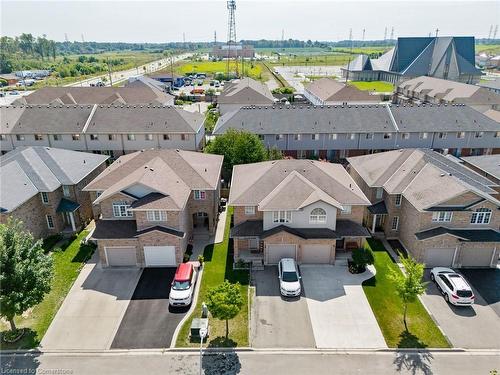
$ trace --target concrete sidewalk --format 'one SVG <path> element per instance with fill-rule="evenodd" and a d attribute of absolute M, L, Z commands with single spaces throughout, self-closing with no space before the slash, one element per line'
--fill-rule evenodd
<path fill-rule="evenodd" d="M 58 349 L 71 350 L 80 350 L 87 349 L 104 350 L 109 348 L 131 298 L 142 271 L 140 268 L 109 269 L 103 270 L 98 263 L 98 254 L 96 251 L 92 258 L 83 268 L 56 315 L 41 342 L 41 350 L 54 350 Z"/>

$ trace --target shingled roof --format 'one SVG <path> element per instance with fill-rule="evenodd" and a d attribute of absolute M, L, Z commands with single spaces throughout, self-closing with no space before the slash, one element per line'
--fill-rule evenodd
<path fill-rule="evenodd" d="M 219 104 L 239 104 L 243 105 L 258 104 L 264 105 L 273 103 L 274 99 L 267 85 L 247 77 L 230 83 L 225 85 L 224 89 L 217 100 Z"/>
<path fill-rule="evenodd" d="M 117 193 L 123 192 L 127 193 L 127 189 L 137 185 L 142 186 L 144 190 L 149 191 L 143 196 L 133 196 L 136 200 L 133 208 L 138 209 L 151 208 L 161 201 L 162 207 L 178 211 L 184 207 L 190 195 L 192 190 L 214 190 L 218 186 L 223 156 L 179 150 L 164 149 L 162 150 L 150 150 L 140 151 L 122 156 L 83 189 L 87 191 L 101 191 L 102 193 L 93 203 L 97 203 Z"/>
<path fill-rule="evenodd" d="M 280 160 L 234 166 L 229 203 L 231 205 L 238 206 L 259 206 L 259 210 L 298 210 L 317 201 L 323 201 L 338 208 L 342 209 L 343 205 L 368 205 L 369 201 L 342 166 L 338 164 L 308 160 Z"/>
<path fill-rule="evenodd" d="M 354 86 L 350 85 L 346 85 L 336 80 L 328 78 L 321 78 L 310 83 L 305 86 L 305 90 L 309 92 L 324 102 L 368 102 L 375 103 L 380 102 L 380 97 L 372 95 L 365 91 L 360 90 Z"/>
<path fill-rule="evenodd" d="M 63 185 L 74 185 L 78 183 L 106 160 L 109 156 L 61 149 L 38 146 L 31 147 L 19 147 L 0 157 L 0 206 L 2 211 L 11 211 L 19 206 L 40 192 L 51 192 Z"/>

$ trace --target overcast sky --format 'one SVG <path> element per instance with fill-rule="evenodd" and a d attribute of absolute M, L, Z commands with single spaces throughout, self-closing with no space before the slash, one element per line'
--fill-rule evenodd
<path fill-rule="evenodd" d="M 361 39 L 363 27 L 366 31 L 366 39 L 383 39 L 385 27 L 389 28 L 387 38 L 394 26 L 394 36 L 425 36 L 439 28 L 439 35 L 472 35 L 479 38 L 488 36 L 490 25 L 500 23 L 500 1 L 483 2 L 477 1 L 378 1 L 259 1 L 237 0 L 236 19 L 237 39 L 281 39 L 283 29 L 285 38 L 320 40 L 340 40 L 349 38 L 349 29 L 353 28 L 353 39 Z M 81 40 L 83 34 L 86 41 L 154 42 L 183 41 L 183 32 L 187 41 L 212 41 L 216 30 L 218 41 L 227 40 L 227 16 L 226 1 L 68 1 L 44 1 L 0 0 L 1 8 L 0 34 L 12 36 L 27 32 L 37 35 L 46 34 L 48 38 L 63 41 L 67 33 L 69 40 Z"/>

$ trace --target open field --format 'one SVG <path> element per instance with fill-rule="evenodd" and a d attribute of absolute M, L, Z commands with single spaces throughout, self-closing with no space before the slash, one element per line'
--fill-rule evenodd
<path fill-rule="evenodd" d="M 1 344 L 1 349 L 27 349 L 36 347 L 40 342 L 45 333 L 66 296 L 78 275 L 85 261 L 90 257 L 94 250 L 94 246 L 81 244 L 81 242 L 89 232 L 83 230 L 73 241 L 63 246 L 59 249 L 52 249 L 52 256 L 54 264 L 54 274 L 51 286 L 51 291 L 44 297 L 43 301 L 21 316 L 16 317 L 15 321 L 18 328 L 25 328 L 24 336 L 16 343 L 8 344 L 2 341 Z M 0 329 L 3 331 L 10 329 L 9 325 L 2 321 L 0 324 Z"/>
<path fill-rule="evenodd" d="M 476 52 L 476 53 L 480 53 L 484 52 L 493 55 L 499 55 L 500 53 L 500 44 L 493 44 L 489 45 L 485 44 L 476 44 L 475 48 Z"/>
<path fill-rule="evenodd" d="M 226 61 L 183 61 L 174 66 L 174 72 L 183 76 L 193 72 L 200 73 L 205 73 L 209 75 L 212 75 L 219 72 L 223 73 L 226 72 L 227 65 Z M 258 80 L 263 79 L 263 68 L 260 62 L 249 62 L 247 61 L 243 64 L 239 63 L 239 72 Z M 169 72 L 168 67 L 164 72 Z"/>
<path fill-rule="evenodd" d="M 176 344 L 177 347 L 199 347 L 199 342 L 191 342 L 188 337 L 190 326 L 193 318 L 198 317 L 201 311 L 201 306 L 209 289 L 213 288 L 227 280 L 232 283 L 239 282 L 244 304 L 238 315 L 233 319 L 229 321 L 229 337 L 225 339 L 225 321 L 210 318 L 210 335 L 208 342 L 208 347 L 244 347 L 249 345 L 248 336 L 249 303 L 248 296 L 249 272 L 233 270 L 233 262 L 229 234 L 232 212 L 230 207 L 227 216 L 224 238 L 223 242 L 214 245 L 212 244 L 207 246 L 204 251 L 204 259 L 205 257 L 204 269 L 199 293 L 196 306 L 193 313 L 184 323 L 179 333 Z"/>
<path fill-rule="evenodd" d="M 395 286 L 388 276 L 391 269 L 398 270 L 398 266 L 391 259 L 381 242 L 369 238 L 367 245 L 374 251 L 376 275 L 363 283 L 363 289 L 379 325 L 388 346 L 392 348 L 448 348 L 449 344 L 419 300 L 409 304 L 407 317 L 408 331 L 405 331 L 403 320 L 403 303 L 396 293 Z"/>
<path fill-rule="evenodd" d="M 350 84 L 361 90 L 365 91 L 386 92 L 392 92 L 394 89 L 394 85 L 390 83 L 382 81 L 373 81 L 369 82 L 361 81 L 350 81 L 349 84 Z"/>

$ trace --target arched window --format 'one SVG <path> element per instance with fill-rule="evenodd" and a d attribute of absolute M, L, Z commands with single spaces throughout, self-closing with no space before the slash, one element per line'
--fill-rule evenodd
<path fill-rule="evenodd" d="M 486 208 L 479 208 L 474 212 L 472 213 L 471 220 L 471 224 L 489 224 L 491 218 L 491 214 L 492 212 L 490 209 Z"/>
<path fill-rule="evenodd" d="M 320 208 L 316 208 L 312 210 L 310 214 L 310 223 L 314 224 L 325 223 L 326 223 L 327 219 L 326 211 L 324 209 Z"/>

